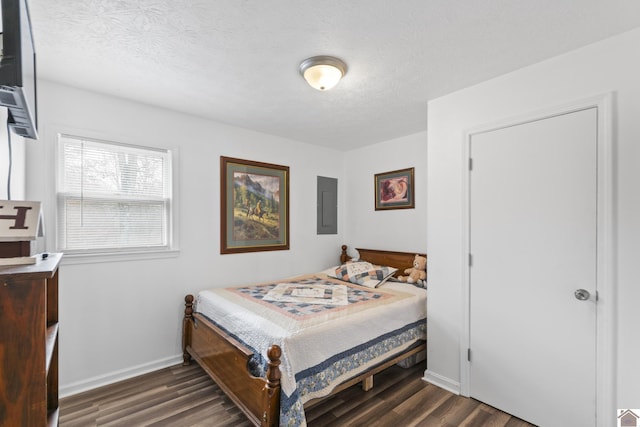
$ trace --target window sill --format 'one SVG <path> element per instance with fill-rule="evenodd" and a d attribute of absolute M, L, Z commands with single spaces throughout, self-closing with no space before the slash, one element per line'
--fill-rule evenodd
<path fill-rule="evenodd" d="M 101 253 L 81 254 L 64 254 L 60 265 L 87 264 L 109 262 L 125 262 L 143 260 L 148 260 L 172 258 L 178 257 L 180 253 L 180 249 L 172 249 L 168 250 L 158 250 L 122 252 Z"/>

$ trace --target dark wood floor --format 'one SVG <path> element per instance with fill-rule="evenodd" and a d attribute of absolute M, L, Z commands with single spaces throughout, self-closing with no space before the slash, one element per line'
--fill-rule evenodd
<path fill-rule="evenodd" d="M 243 415 L 197 365 L 187 367 L 175 366 L 132 379 L 62 399 L 60 422 L 60 427 L 123 426 L 161 426 L 194 427 L 224 426 L 245 427 L 250 425 Z M 530 427 L 530 424 L 474 400 L 455 395 L 422 380 L 424 368 L 422 364 L 409 369 L 405 369 L 395 366 L 375 376 L 374 389 L 364 393 L 358 385 L 347 389 L 307 410 L 308 427 L 335 426 L 380 426 L 407 427 L 411 426 L 474 427 L 482 426 L 501 427 Z"/>

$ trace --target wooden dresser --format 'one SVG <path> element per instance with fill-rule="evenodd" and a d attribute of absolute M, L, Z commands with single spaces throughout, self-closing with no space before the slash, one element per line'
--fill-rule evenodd
<path fill-rule="evenodd" d="M 50 254 L 47 258 L 32 265 L 0 266 L 0 426 L 58 426 L 58 266 L 63 254 Z"/>

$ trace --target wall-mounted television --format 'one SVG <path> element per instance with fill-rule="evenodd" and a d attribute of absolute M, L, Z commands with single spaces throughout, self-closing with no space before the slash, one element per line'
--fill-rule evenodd
<path fill-rule="evenodd" d="M 37 139 L 37 102 L 36 79 L 36 58 L 30 18 L 26 0 L 0 0 L 1 4 L 2 24 L 0 42 L 1 53 L 0 60 L 0 105 L 8 107 L 8 120 L 10 128 L 17 134 L 28 138 Z"/>

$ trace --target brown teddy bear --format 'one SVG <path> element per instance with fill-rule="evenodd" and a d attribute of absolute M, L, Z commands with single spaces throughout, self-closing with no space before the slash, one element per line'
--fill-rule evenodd
<path fill-rule="evenodd" d="M 427 258 L 419 255 L 416 255 L 413 262 L 413 267 L 405 269 L 404 273 L 409 275 L 407 276 L 397 276 L 400 281 L 418 285 L 418 286 L 425 287 L 426 285 L 426 270 Z"/>

